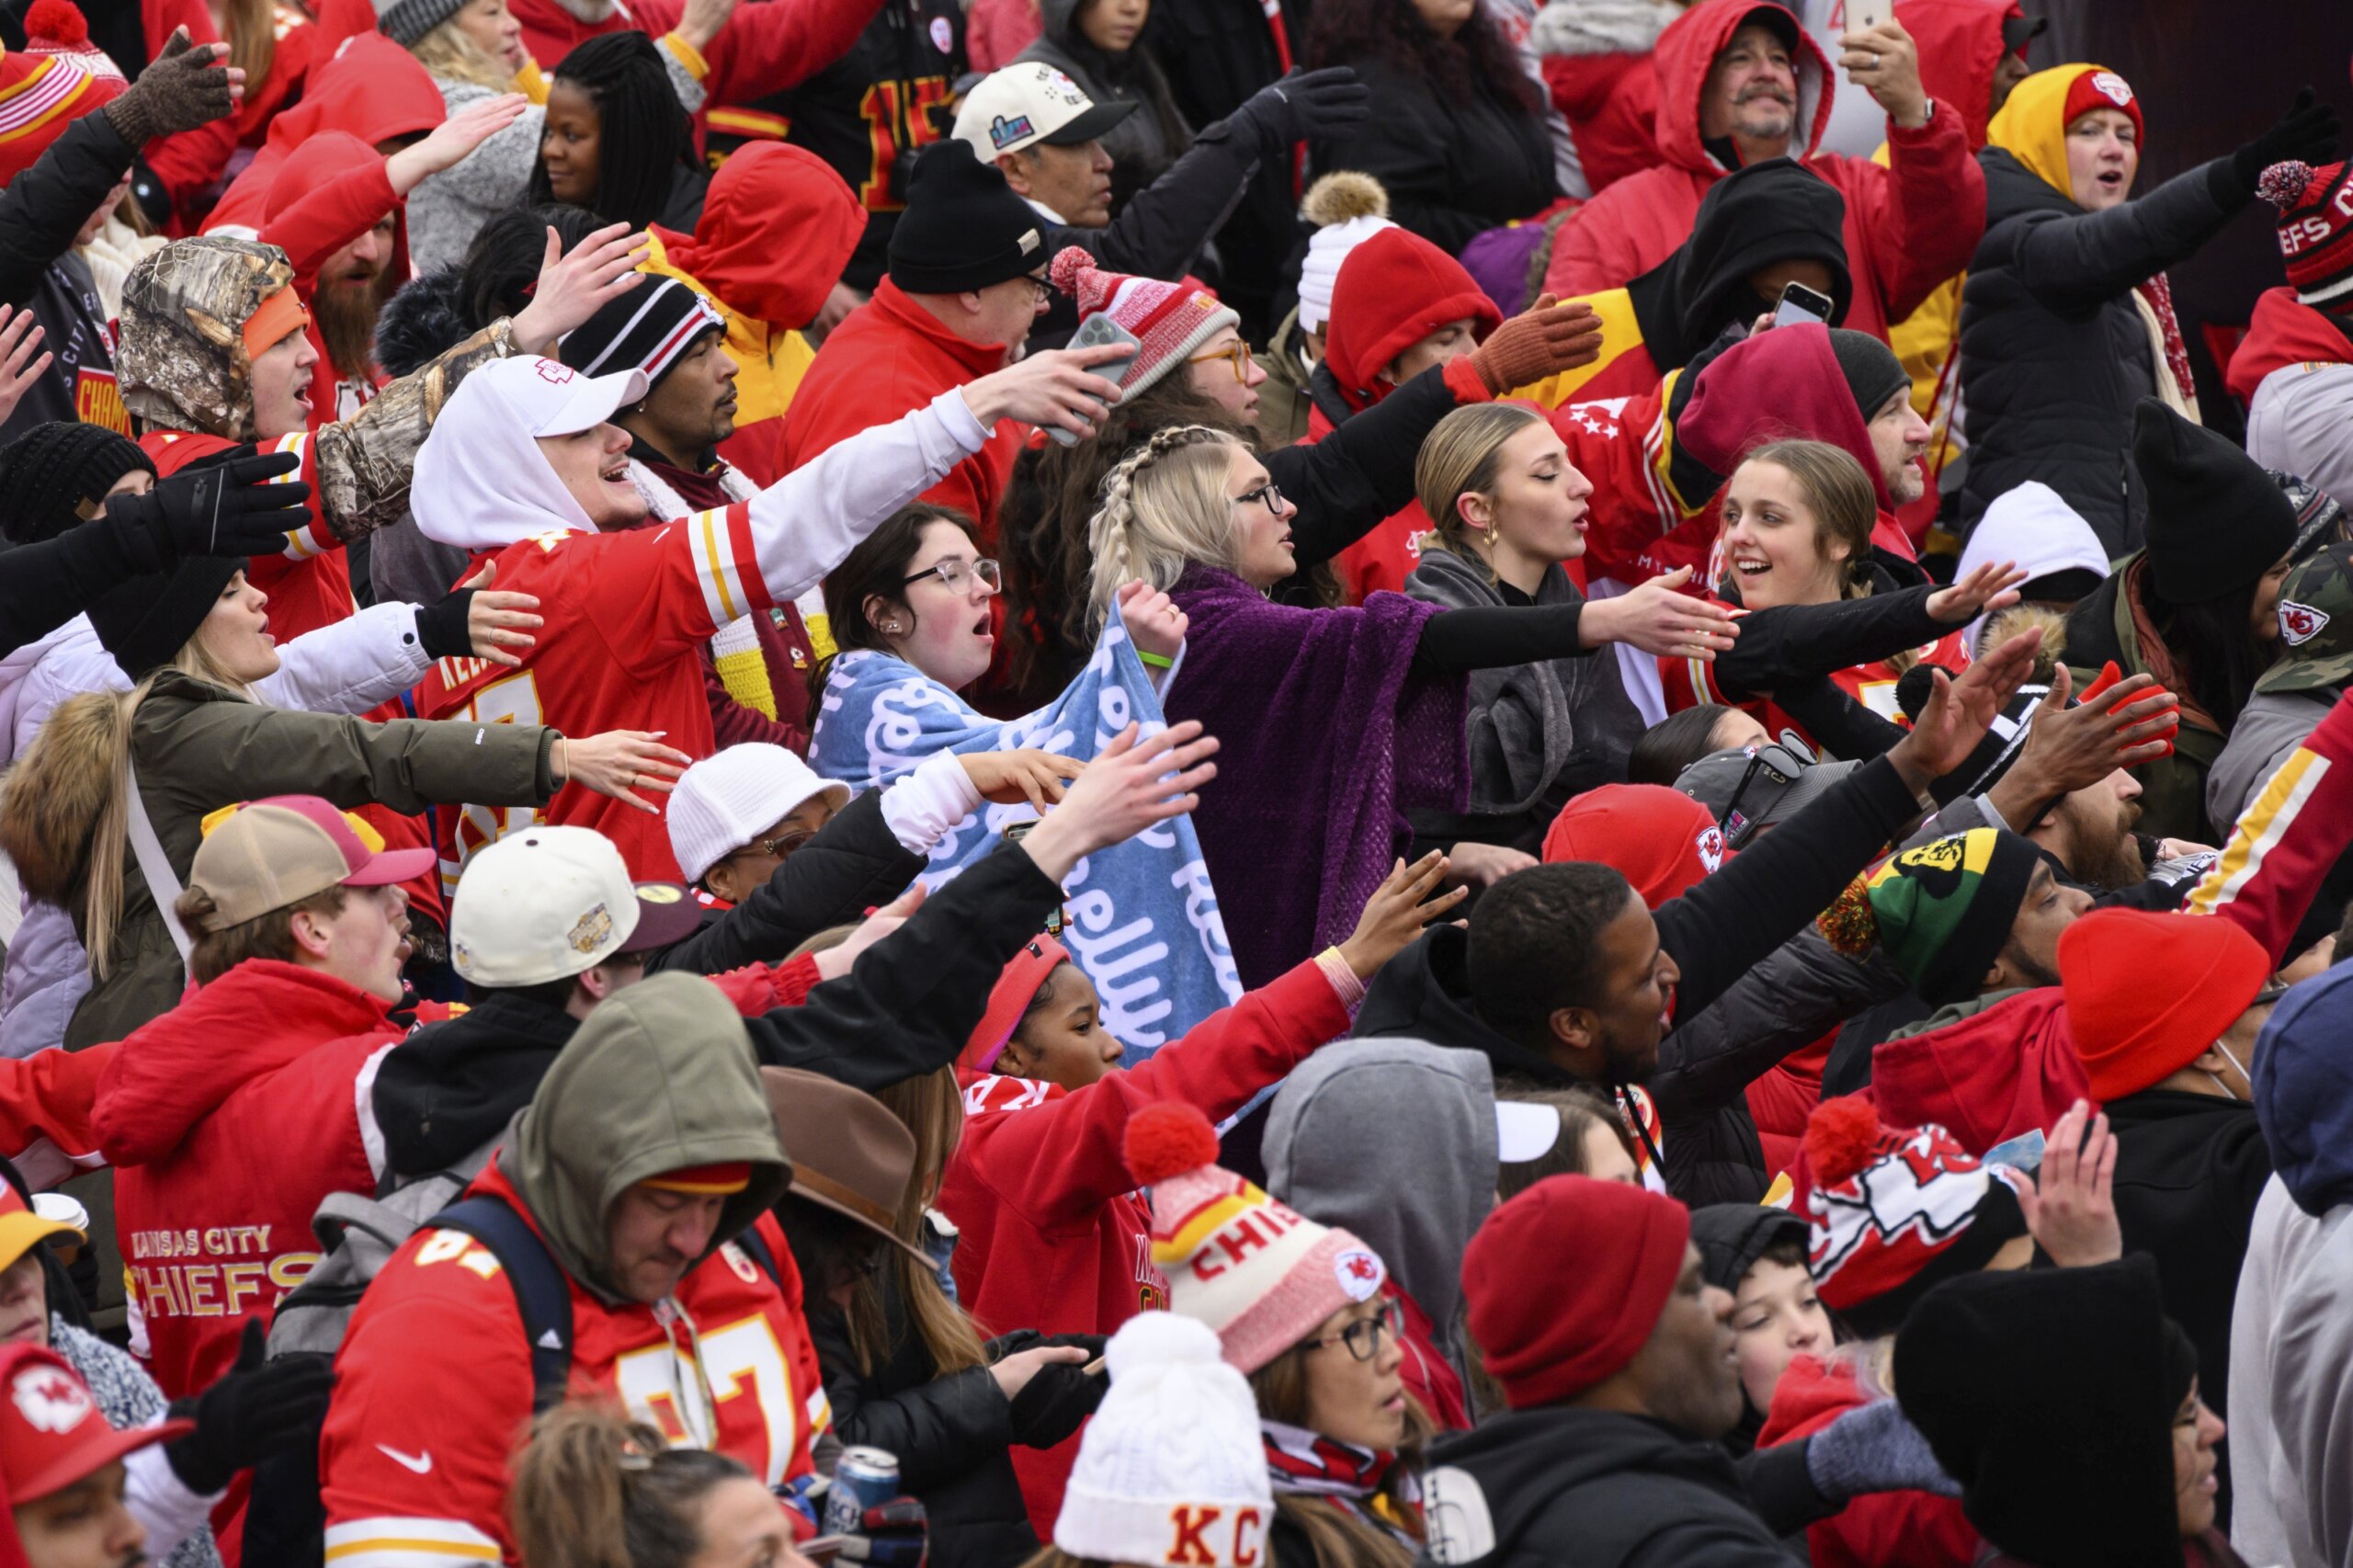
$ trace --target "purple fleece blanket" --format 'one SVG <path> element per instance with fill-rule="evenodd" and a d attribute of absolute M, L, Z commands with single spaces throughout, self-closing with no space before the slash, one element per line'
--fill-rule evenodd
<path fill-rule="evenodd" d="M 1276 605 L 1231 572 L 1194 564 L 1171 594 L 1190 619 L 1183 664 L 1163 699 L 1171 723 L 1197 718 L 1221 741 L 1218 778 L 1204 790 L 1194 820 L 1244 986 L 1260 987 L 1351 932 L 1366 903 L 1411 839 L 1403 808 L 1462 812 L 1468 797 L 1465 677 L 1416 676 L 1409 668 L 1424 623 L 1438 608 L 1385 592 L 1371 594 L 1361 608 L 1309 609 Z"/>

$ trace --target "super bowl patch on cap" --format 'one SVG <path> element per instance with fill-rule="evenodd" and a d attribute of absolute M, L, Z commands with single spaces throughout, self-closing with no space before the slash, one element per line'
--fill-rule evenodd
<path fill-rule="evenodd" d="M 1360 1302 L 1369 1299 L 1379 1290 L 1385 1277 L 1385 1269 L 1380 1258 L 1369 1250 L 1356 1247 L 1340 1253 L 1334 1260 L 1336 1280 L 1344 1293 L 1353 1301 Z"/>
<path fill-rule="evenodd" d="M 584 953 L 593 952 L 608 938 L 613 928 L 612 917 L 604 903 L 600 903 L 576 921 L 567 935 L 567 940 L 574 950 Z"/>
<path fill-rule="evenodd" d="M 1035 133 L 1029 118 L 1024 115 L 1009 118 L 1001 115 L 992 119 L 989 126 L 989 134 L 994 147 L 1001 151 L 1017 142 L 1031 137 Z"/>

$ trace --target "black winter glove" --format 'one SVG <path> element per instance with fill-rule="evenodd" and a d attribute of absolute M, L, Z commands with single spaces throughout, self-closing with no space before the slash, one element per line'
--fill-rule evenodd
<path fill-rule="evenodd" d="M 192 47 L 184 28 L 170 38 L 162 54 L 149 63 L 132 85 L 103 108 L 119 133 L 135 149 L 153 138 L 191 130 L 229 115 L 235 107 L 228 74 L 226 43 Z"/>
<path fill-rule="evenodd" d="M 1247 125 L 1259 137 L 1264 156 L 1270 160 L 1288 156 L 1290 148 L 1298 142 L 1338 139 L 1371 118 L 1371 94 L 1351 67 L 1336 66 L 1313 71 L 1295 70 L 1256 93 L 1230 117 L 1234 122 Z"/>
<path fill-rule="evenodd" d="M 986 1364 L 992 1366 L 1008 1356 L 1036 1347 L 1045 1341 L 1040 1332 L 1034 1329 L 1018 1329 L 987 1341 L 983 1344 L 983 1357 Z"/>
<path fill-rule="evenodd" d="M 880 1568 L 921 1568 L 927 1557 L 928 1535 L 927 1517 L 924 1505 L 913 1495 L 904 1495 L 864 1510 L 858 1533 L 844 1536 L 839 1556 L 844 1560 L 874 1563 Z"/>
<path fill-rule="evenodd" d="M 2318 103 L 2313 88 L 2302 87 L 2285 114 L 2268 131 L 2232 153 L 2232 169 L 2237 186 L 2251 200 L 2264 171 L 2275 164 L 2292 160 L 2316 165 L 2335 162 L 2341 122 L 2335 108 Z"/>
<path fill-rule="evenodd" d="M 424 651 L 431 659 L 473 656 L 469 620 L 472 599 L 477 590 L 460 587 L 432 605 L 415 610 L 416 635 Z"/>
<path fill-rule="evenodd" d="M 236 1472 L 303 1441 L 313 1441 L 325 1413 L 335 1379 L 329 1357 L 302 1354 L 266 1360 L 266 1335 L 259 1321 L 247 1321 L 233 1368 L 199 1394 L 174 1404 L 174 1416 L 194 1418 L 196 1430 L 166 1446 L 165 1456 L 177 1478 L 191 1491 L 204 1496 L 222 1491 Z"/>
<path fill-rule="evenodd" d="M 1088 1374 L 1082 1364 L 1053 1363 L 1040 1368 L 1011 1403 L 1010 1424 L 1015 1442 L 1035 1449 L 1050 1449 L 1072 1437 L 1098 1406 L 1108 1389 L 1109 1379 L 1102 1369 Z M 1068 1336 L 1074 1343 L 1086 1336 Z"/>
<path fill-rule="evenodd" d="M 1957 1498 L 1961 1490 L 1939 1466 L 1927 1440 L 1892 1398 L 1854 1409 L 1808 1437 L 1805 1457 L 1809 1477 L 1824 1498 L 1842 1506 L 1858 1494 L 1917 1490 Z"/>
<path fill-rule="evenodd" d="M 190 558 L 276 555 L 285 550 L 285 534 L 307 525 L 310 485 L 301 481 L 271 484 L 270 479 L 300 468 L 298 454 L 278 453 L 256 456 L 249 446 L 224 455 L 228 460 L 161 479 L 145 495 L 117 494 L 107 501 L 107 521 L 122 529 L 131 558 L 148 571 L 167 571 L 178 561 Z"/>

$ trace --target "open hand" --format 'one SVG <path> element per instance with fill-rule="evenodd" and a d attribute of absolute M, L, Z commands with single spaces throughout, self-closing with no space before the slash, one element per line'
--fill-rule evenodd
<path fill-rule="evenodd" d="M 1022 748 L 1009 751 L 961 754 L 958 759 L 973 786 L 984 801 L 1007 805 L 1028 802 L 1042 815 L 1048 807 L 1063 800 L 1066 781 L 1079 778 L 1086 765 L 1071 757 L 1033 748 Z"/>
<path fill-rule="evenodd" d="M 2022 1182 L 2017 1195 L 2029 1229 L 2038 1244 L 2061 1267 L 2080 1267 L 2116 1261 L 2124 1254 L 2112 1193 L 2117 1145 L 2104 1112 L 2095 1115 L 2086 1100 L 2077 1100 L 2050 1131 L 2042 1163 L 2031 1186 Z"/>
<path fill-rule="evenodd" d="M 519 93 L 508 93 L 472 102 L 448 118 L 421 141 L 386 157 L 386 174 L 396 195 L 405 196 L 425 178 L 456 165 L 492 136 L 512 125 L 530 105 L 528 97 Z"/>
<path fill-rule="evenodd" d="M 1197 790 L 1215 777 L 1216 739 L 1204 735 L 1199 721 L 1187 721 L 1147 739 L 1139 739 L 1141 725 L 1131 722 L 1091 760 L 1060 803 L 1021 842 L 1021 846 L 1053 881 L 1063 881 L 1083 857 L 1123 841 L 1158 823 L 1191 811 L 1198 803 Z"/>
<path fill-rule="evenodd" d="M 49 369 L 54 358 L 51 353 L 40 351 L 44 332 L 31 310 L 0 305 L 0 424 L 7 420 L 28 390 Z"/>
<path fill-rule="evenodd" d="M 1972 665 L 1957 682 L 1943 669 L 1934 670 L 1932 692 L 1908 733 L 1885 755 L 1915 796 L 1967 759 L 2029 675 L 2042 636 L 2039 626 L 2019 632 Z"/>
<path fill-rule="evenodd" d="M 1449 869 L 1445 854 L 1434 850 L 1410 865 L 1401 858 L 1367 903 L 1350 937 L 1337 947 L 1339 954 L 1360 982 L 1369 983 L 1385 963 L 1418 937 L 1425 926 L 1442 917 L 1468 896 L 1468 886 L 1443 892 L 1437 891 Z"/>
<path fill-rule="evenodd" d="M 2018 601 L 2016 587 L 2030 574 L 2009 561 L 1998 563 L 1982 563 L 1950 586 L 1929 595 L 1926 608 L 1932 618 L 1949 624 L 1963 624 L 1985 611 L 2003 609 Z"/>
<path fill-rule="evenodd" d="M 660 744 L 664 732 L 611 731 L 582 740 L 558 739 L 553 762 L 559 784 L 572 782 L 653 814 L 659 809 L 634 792 L 641 788 L 667 794 L 691 760 L 688 754 Z"/>
<path fill-rule="evenodd" d="M 2147 673 L 2129 676 L 2073 709 L 2067 706 L 2073 674 L 2063 664 L 2054 670 L 2050 692 L 2037 712 L 2020 762 L 2036 764 L 2056 793 L 2066 793 L 2093 785 L 2119 768 L 2128 768 L 2165 755 L 2179 725 L 2178 699 Z"/>
<path fill-rule="evenodd" d="M 1097 425 L 1121 396 L 1115 382 L 1091 372 L 1090 367 L 1129 357 L 1130 351 L 1114 343 L 1086 348 L 1042 351 L 964 385 L 961 393 L 976 420 L 985 427 L 1009 417 L 1044 429 L 1061 429 L 1082 437 L 1092 435 Z"/>
<path fill-rule="evenodd" d="M 1579 616 L 1580 642 L 1589 649 L 1608 642 L 1625 642 L 1654 656 L 1713 661 L 1718 653 L 1731 649 L 1738 634 L 1738 622 L 1732 608 L 1683 591 L 1692 577 L 1692 567 L 1685 566 L 1652 578 L 1623 595 L 1587 601 Z"/>
<path fill-rule="evenodd" d="M 551 348 L 563 335 L 585 322 L 602 305 L 636 286 L 641 279 L 635 269 L 649 255 L 643 232 L 632 232 L 627 223 L 615 223 L 591 233 L 566 255 L 556 229 L 548 228 L 542 263 L 530 303 L 514 318 L 510 328 L 517 349 L 539 355 Z"/>
<path fill-rule="evenodd" d="M 519 653 L 529 651 L 537 641 L 530 633 L 543 625 L 543 618 L 535 613 L 540 602 L 535 595 L 490 589 L 496 572 L 496 561 L 490 561 L 475 575 L 460 584 L 461 589 L 476 589 L 468 606 L 468 635 L 474 655 L 509 668 L 521 666 Z"/>

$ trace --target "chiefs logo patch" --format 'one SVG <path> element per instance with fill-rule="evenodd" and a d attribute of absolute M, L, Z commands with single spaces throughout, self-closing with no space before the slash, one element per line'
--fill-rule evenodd
<path fill-rule="evenodd" d="M 2319 634 L 2331 622 L 2329 615 L 2312 607 L 2282 599 L 2278 606 L 2278 616 L 2283 639 L 2290 646 L 2302 645 Z"/>
<path fill-rule="evenodd" d="M 1362 1248 L 1354 1248 L 1343 1252 L 1334 1260 L 1336 1281 L 1350 1301 L 1359 1302 L 1369 1299 L 1379 1290 L 1385 1276 L 1385 1267 L 1375 1255 Z"/>
<path fill-rule="evenodd" d="M 2095 74 L 2092 80 L 2093 88 L 2120 108 L 2130 105 L 2133 96 L 2130 85 L 2119 75 L 2112 72 L 2103 71 Z"/>
<path fill-rule="evenodd" d="M 1695 849 L 1699 858 L 1707 870 L 1711 873 L 1721 869 L 1726 847 L 1724 831 L 1721 825 L 1711 824 L 1699 835 L 1695 841 Z"/>
<path fill-rule="evenodd" d="M 20 1372 L 12 1382 L 11 1398 L 27 1421 L 39 1432 L 60 1435 L 74 1430 L 91 1414 L 93 1407 L 90 1394 L 81 1382 L 63 1369 L 50 1366 L 34 1366 Z"/>

